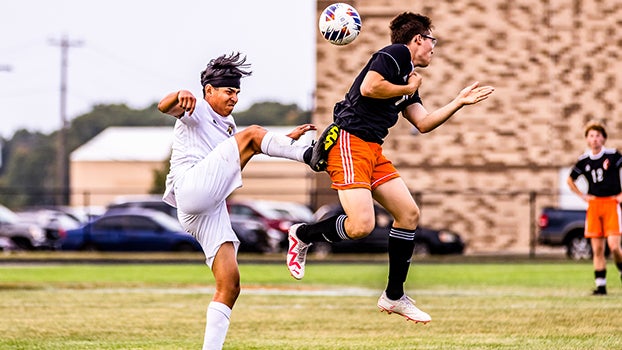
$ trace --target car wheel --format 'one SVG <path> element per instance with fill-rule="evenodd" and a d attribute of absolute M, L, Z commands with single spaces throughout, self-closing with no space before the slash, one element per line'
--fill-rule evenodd
<path fill-rule="evenodd" d="M 417 241 L 419 242 L 415 242 L 415 246 L 413 251 L 413 255 L 420 256 L 429 256 L 431 253 L 430 248 L 428 243 L 423 241 Z"/>
<path fill-rule="evenodd" d="M 34 247 L 28 239 L 21 237 L 12 237 L 11 239 L 15 246 L 20 250 L 32 250 L 35 248 Z"/>
<path fill-rule="evenodd" d="M 574 236 L 568 241 L 567 246 L 567 256 L 573 260 L 577 260 L 592 259 L 592 252 L 591 245 L 588 239 L 582 236 Z"/>

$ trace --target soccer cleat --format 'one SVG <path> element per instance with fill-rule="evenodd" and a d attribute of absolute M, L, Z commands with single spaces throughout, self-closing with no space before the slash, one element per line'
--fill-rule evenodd
<path fill-rule="evenodd" d="M 311 158 L 308 164 L 313 171 L 320 172 L 325 171 L 327 167 L 327 159 L 328 153 L 332 147 L 336 144 L 339 134 L 340 128 L 335 124 L 331 124 L 326 128 L 320 136 L 317 142 L 314 143 Z"/>
<path fill-rule="evenodd" d="M 415 301 L 404 294 L 399 300 L 392 300 L 387 297 L 385 292 L 383 292 L 378 301 L 377 306 L 380 308 L 381 312 L 385 311 L 389 314 L 394 313 L 398 314 L 404 317 L 408 320 L 414 321 L 416 323 L 422 322 L 421 323 L 425 324 L 431 321 L 431 317 L 426 313 L 422 311 L 415 306 Z"/>
<path fill-rule="evenodd" d="M 604 286 L 598 286 L 597 288 L 592 291 L 592 295 L 606 295 L 607 293 L 606 287 Z"/>
<path fill-rule="evenodd" d="M 288 237 L 289 246 L 287 254 L 287 266 L 292 277 L 299 280 L 304 278 L 306 257 L 308 249 L 313 243 L 308 244 L 303 242 L 297 237 L 296 232 L 299 227 L 304 224 L 295 224 L 290 227 Z"/>

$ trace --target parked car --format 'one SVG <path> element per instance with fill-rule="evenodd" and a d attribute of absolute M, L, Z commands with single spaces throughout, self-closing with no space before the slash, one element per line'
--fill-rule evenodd
<path fill-rule="evenodd" d="M 592 253 L 590 240 L 584 237 L 586 210 L 560 209 L 549 207 L 544 207 L 540 215 L 538 224 L 539 228 L 538 237 L 538 243 L 549 246 L 566 246 L 566 255 L 573 260 L 592 259 Z M 609 255 L 609 250 L 606 245 L 606 254 Z"/>
<path fill-rule="evenodd" d="M 31 208 L 16 212 L 20 222 L 27 223 L 39 226 L 44 230 L 46 239 L 48 244 L 51 248 L 56 249 L 60 238 L 64 236 L 67 230 L 78 228 L 83 224 L 79 218 L 62 210 L 50 208 Z"/>
<path fill-rule="evenodd" d="M 22 250 L 47 249 L 51 247 L 51 243 L 47 240 L 44 229 L 34 223 L 21 222 L 19 217 L 12 211 L 4 206 L 0 205 L 0 237 L 5 237 L 11 240 L 15 247 Z"/>
<path fill-rule="evenodd" d="M 231 216 L 231 224 L 233 230 L 240 241 L 239 252 L 246 252 L 271 253 L 280 251 L 280 241 L 276 241 L 272 235 L 268 232 L 272 229 L 267 228 L 263 223 L 257 220 L 250 219 L 236 216 Z"/>
<path fill-rule="evenodd" d="M 293 223 L 285 214 L 271 206 L 268 201 L 254 200 L 228 200 L 227 203 L 228 210 L 232 221 L 247 220 L 260 221 L 265 227 L 270 241 L 270 245 L 276 250 L 284 250 L 287 245 L 287 237 L 289 228 Z"/>
<path fill-rule="evenodd" d="M 282 216 L 282 218 L 295 223 L 309 223 L 313 221 L 313 217 L 314 213 L 310 208 L 305 205 L 299 203 L 286 201 L 257 200 L 256 203 L 261 206 L 277 212 Z"/>
<path fill-rule="evenodd" d="M 60 249 L 65 250 L 125 251 L 201 251 L 201 247 L 192 235 L 183 231 L 178 221 L 169 215 L 152 209 L 136 208 L 127 209 L 109 212 L 77 229 L 67 231 L 65 236 L 60 239 Z"/>
<path fill-rule="evenodd" d="M 376 253 L 383 253 L 388 251 L 388 241 L 389 233 L 393 220 L 392 216 L 383 208 L 378 205 L 374 205 L 376 226 L 370 234 L 362 239 L 342 241 L 333 244 L 318 242 L 311 246 L 310 251 L 320 254 L 335 253 L 353 253 L 357 252 Z M 450 254 L 463 254 L 465 247 L 465 243 L 459 234 L 445 229 L 439 230 L 418 226 L 415 236 L 415 246 L 413 254 L 421 256 L 433 254 L 437 255 Z M 315 219 L 319 221 L 325 218 L 344 213 L 343 209 L 339 203 L 322 206 L 315 212 Z"/>

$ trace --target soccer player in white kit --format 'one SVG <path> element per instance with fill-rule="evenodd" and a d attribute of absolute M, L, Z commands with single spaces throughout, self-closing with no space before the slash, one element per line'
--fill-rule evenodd
<path fill-rule="evenodd" d="M 211 268 L 216 284 L 215 292 L 207 310 L 203 349 L 222 349 L 227 332 L 232 308 L 240 292 L 240 277 L 237 259 L 238 239 L 232 229 L 225 200 L 234 190 L 242 185 L 241 171 L 253 155 L 260 153 L 310 163 L 312 148 L 308 145 L 298 145 L 295 141 L 306 132 L 316 128 L 309 123 L 297 127 L 287 135 L 274 134 L 255 124 L 238 133 L 231 113 L 238 100 L 240 89 L 240 79 L 251 74 L 245 57 L 241 57 L 239 53 L 231 53 L 211 60 L 201 75 L 201 83 L 203 87 L 203 99 L 196 99 L 192 93 L 186 90 L 173 92 L 164 97 L 157 106 L 160 111 L 178 118 L 175 125 L 170 167 L 163 200 L 178 209 L 178 217 L 184 229 L 195 237 L 201 245 L 205 254 L 207 265 Z"/>

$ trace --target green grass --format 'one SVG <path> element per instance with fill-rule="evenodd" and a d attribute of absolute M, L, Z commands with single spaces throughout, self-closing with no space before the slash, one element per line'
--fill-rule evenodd
<path fill-rule="evenodd" d="M 282 264 L 241 264 L 242 293 L 234 309 L 225 349 L 586 349 L 622 349 L 622 286 L 613 265 L 609 266 L 609 296 L 595 297 L 588 294 L 593 286 L 591 263 L 556 262 L 488 263 L 413 263 L 406 288 L 421 308 L 432 315 L 433 321 L 425 326 L 404 321 L 401 317 L 378 312 L 375 304 L 386 280 L 386 264 L 327 264 L 310 262 L 304 281 L 293 281 Z M 0 349 L 200 349 L 204 330 L 205 310 L 213 291 L 213 280 L 207 266 L 191 262 L 182 264 L 38 265 L 0 264 Z"/>

